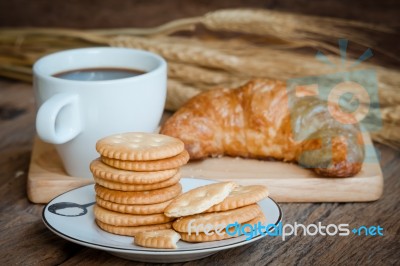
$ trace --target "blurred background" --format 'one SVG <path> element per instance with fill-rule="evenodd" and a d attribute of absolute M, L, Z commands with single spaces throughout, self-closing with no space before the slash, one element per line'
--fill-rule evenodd
<path fill-rule="evenodd" d="M 151 1 L 139 0 L 80 0 L 61 1 L 41 0 L 20 0 L 0 2 L 0 77 L 31 83 L 32 77 L 31 65 L 43 55 L 65 49 L 94 46 L 119 46 L 152 51 L 164 57 L 169 63 L 167 110 L 175 111 L 186 101 L 200 92 L 219 86 L 234 88 L 253 78 L 268 78 L 286 80 L 293 78 L 322 75 L 354 70 L 354 64 L 359 69 L 375 69 L 377 74 L 377 85 L 369 84 L 379 88 L 379 102 L 370 104 L 366 99 L 361 99 L 364 108 L 371 108 L 375 121 L 383 121 L 382 131 L 373 134 L 373 139 L 400 150 L 400 96 L 398 92 L 400 59 L 400 1 L 396 0 L 328 0 L 324 1 L 312 0 L 263 0 L 222 0 L 218 1 L 204 0 L 155 0 Z M 341 54 L 337 44 L 341 38 L 347 41 Z M 355 63 L 361 55 L 363 64 Z M 317 53 L 328 55 L 316 59 Z"/>
<path fill-rule="evenodd" d="M 300 0 L 296 1 L 290 0 L 264 0 L 260 1 L 254 0 L 221 0 L 217 1 L 207 0 L 153 0 L 149 1 L 143 0 L 117 0 L 113 1 L 101 0 L 76 0 L 64 1 L 42 0 L 15 0 L 9 1 L 1 0 L 0 5 L 0 27 L 56 27 L 82 29 L 134 27 L 153 27 L 176 19 L 203 15 L 208 12 L 219 9 L 244 7 L 251 8 L 262 8 L 279 11 L 291 12 L 301 14 L 347 19 L 387 26 L 397 30 L 400 28 L 400 1 L 394 0 L 357 0 L 353 1 L 341 0 L 330 0 L 326 1 L 312 0 Z M 396 34 L 386 34 L 371 32 L 370 36 L 375 39 L 376 45 L 392 54 L 400 54 L 400 36 Z M 398 61 L 384 53 L 377 52 L 371 62 L 382 63 L 388 66 L 399 67 Z M 348 47 L 353 51 L 358 51 L 356 47 Z"/>
<path fill-rule="evenodd" d="M 400 2 L 396 0 L 356 0 L 352 1 L 344 0 L 329 0 L 325 1 L 313 0 L 222 0 L 215 1 L 209 0 L 154 0 L 150 1 L 142 0 L 116 0 L 112 1 L 102 0 L 73 0 L 65 1 L 43 0 L 18 0 L 6 1 L 2 0 L 0 4 L 0 25 L 4 27 L 21 26 L 50 27 L 94 28 L 129 27 L 147 27 L 159 25 L 174 19 L 200 15 L 215 9 L 245 7 L 264 8 L 313 15 L 351 19 L 387 25 L 399 26 L 399 20 Z"/>

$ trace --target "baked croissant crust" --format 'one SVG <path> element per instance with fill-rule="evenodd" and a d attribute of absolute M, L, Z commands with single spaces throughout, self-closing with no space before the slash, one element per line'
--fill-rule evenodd
<path fill-rule="evenodd" d="M 263 159 L 271 158 L 288 162 L 296 162 L 305 167 L 312 169 L 319 175 L 334 177 L 345 177 L 352 176 L 360 171 L 364 157 L 364 146 L 360 129 L 353 116 L 340 110 L 338 106 L 328 104 L 314 95 L 312 91 L 304 87 L 288 90 L 284 82 L 272 80 L 254 80 L 236 89 L 215 89 L 199 94 L 191 99 L 168 119 L 161 129 L 161 133 L 179 138 L 184 142 L 191 159 L 199 159 L 211 156 L 220 156 L 224 155 Z"/>

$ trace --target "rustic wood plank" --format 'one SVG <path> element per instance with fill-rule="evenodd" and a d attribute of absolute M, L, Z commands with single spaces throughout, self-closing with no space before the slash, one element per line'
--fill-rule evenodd
<path fill-rule="evenodd" d="M 378 160 L 374 154 L 370 154 L 360 173 L 350 178 L 326 178 L 318 176 L 308 169 L 303 169 L 297 165 L 276 161 L 267 161 L 225 157 L 219 158 L 210 158 L 200 161 L 190 162 L 182 168 L 182 176 L 188 177 L 212 179 L 222 181 L 234 181 L 239 184 L 246 185 L 262 184 L 268 186 L 272 198 L 279 202 L 345 202 L 368 201 L 376 200 L 381 196 L 383 188 L 383 179 Z M 35 203 L 46 203 L 59 194 L 93 182 L 91 179 L 68 176 L 63 168 L 62 163 L 53 146 L 35 138 L 28 177 L 27 192 L 29 200 Z M 372 145 L 369 137 L 366 133 L 365 144 Z"/>
<path fill-rule="evenodd" d="M 218 253 L 208 258 L 186 263 L 188 265 L 220 264 L 229 265 L 270 265 L 295 264 L 305 265 L 312 264 L 354 264 L 391 265 L 399 263 L 398 251 L 400 247 L 399 198 L 400 184 L 399 180 L 400 166 L 400 154 L 386 146 L 375 144 L 381 154 L 381 163 L 385 185 L 382 198 L 375 202 L 363 203 L 282 204 L 285 223 L 299 222 L 306 224 L 321 222 L 325 224 L 334 223 L 348 223 L 352 226 L 369 225 L 381 225 L 384 229 L 384 237 L 373 237 L 351 236 L 347 237 L 301 236 L 291 236 L 286 241 L 273 237 L 268 237 L 254 244 Z M 31 204 L 26 197 L 26 182 L 34 129 L 34 108 L 31 87 L 27 85 L 0 80 L 0 110 L 5 104 L 8 109 L 16 108 L 27 110 L 26 112 L 9 112 L 16 115 L 12 118 L 2 119 L 0 125 L 0 192 L 2 199 L 0 203 L 0 226 L 1 230 L 0 247 L 0 264 L 5 265 L 17 264 L 30 265 L 34 264 L 47 265 L 61 264 L 68 265 L 90 265 L 102 263 L 116 265 L 127 265 L 131 262 L 115 257 L 107 253 L 79 246 L 62 239 L 46 229 L 41 220 L 42 205 Z"/>
<path fill-rule="evenodd" d="M 0 246 L 0 264 L 4 265 L 17 264 L 56 264 L 73 255 L 80 247 L 65 241 L 50 232 L 41 221 L 41 215 L 42 205 L 33 205 L 26 199 L 26 181 L 32 145 L 32 134 L 34 134 L 34 124 L 35 110 L 31 85 L 0 80 L 0 178 L 0 225 L 1 231 Z"/>
<path fill-rule="evenodd" d="M 257 243 L 219 253 L 201 260 L 187 263 L 185 265 L 267 265 L 310 265 L 364 265 L 399 265 L 400 235 L 399 208 L 400 176 L 400 153 L 382 145 L 375 144 L 382 156 L 381 164 L 385 185 L 382 198 L 375 202 L 367 203 L 282 204 L 284 215 L 284 222 L 291 223 L 297 222 L 348 223 L 352 225 L 382 225 L 385 229 L 385 237 L 316 237 L 294 236 L 284 241 L 277 238 L 268 237 Z M 142 263 L 135 263 L 112 256 L 107 253 L 83 247 L 63 240 L 45 228 L 40 217 L 43 205 L 31 204 L 26 197 L 26 180 L 34 133 L 34 115 L 33 94 L 29 85 L 0 79 L 0 231 L 0 265 L 7 265 L 133 265 L 146 265 Z M 225 0 L 216 2 L 202 1 L 191 1 L 192 5 L 182 5 L 181 1 L 158 3 L 160 2 L 126 1 L 117 7 L 109 1 L 101 0 L 98 5 L 76 1 L 64 3 L 61 9 L 60 4 L 49 0 L 32 1 L 20 0 L 18 1 L 3 1 L 0 8 L 2 25 L 37 26 L 70 26 L 82 28 L 99 27 L 154 26 L 175 18 L 198 15 L 217 8 L 245 6 L 266 7 L 279 10 L 352 19 L 395 26 L 399 26 L 398 13 L 399 2 L 395 0 L 373 1 L 310 1 L 302 0 L 294 5 L 292 1 L 236 1 Z M 384 51 L 398 51 L 399 35 L 388 34 L 382 38 L 372 33 L 371 36 Z M 398 61 L 378 53 L 370 60 L 398 67 Z M 355 56 L 363 53 L 352 43 L 350 49 L 354 48 L 358 52 Z M 81 15 L 88 13 L 87 8 L 91 8 L 93 16 Z M 104 12 L 97 12 L 99 6 L 103 8 Z M 364 9 L 359 12 L 360 3 Z"/>
<path fill-rule="evenodd" d="M 95 182 L 92 178 L 83 178 L 68 176 L 62 165 L 62 162 L 53 146 L 43 142 L 39 139 L 35 138 L 28 175 L 27 184 L 27 195 L 30 201 L 34 203 L 47 203 L 56 196 L 72 189 Z"/>

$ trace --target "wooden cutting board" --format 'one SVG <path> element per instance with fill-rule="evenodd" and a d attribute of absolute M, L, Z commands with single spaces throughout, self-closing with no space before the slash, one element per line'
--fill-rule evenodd
<path fill-rule="evenodd" d="M 211 158 L 197 162 L 191 162 L 182 168 L 182 173 L 184 177 L 212 179 L 223 181 L 232 180 L 242 185 L 259 184 L 267 185 L 270 191 L 270 196 L 278 202 L 350 202 L 373 201 L 379 199 L 383 190 L 383 177 L 375 152 L 369 152 L 359 174 L 350 178 L 325 178 L 315 175 L 312 171 L 302 168 L 297 165 L 282 162 L 223 157 L 219 158 Z M 56 196 L 71 189 L 92 183 L 94 180 L 68 176 L 65 172 L 56 151 L 52 145 L 43 142 L 36 138 L 34 144 L 28 176 L 27 189 L 28 198 L 35 203 L 46 203 Z M 369 136 L 364 136 L 366 145 L 372 145 Z"/>

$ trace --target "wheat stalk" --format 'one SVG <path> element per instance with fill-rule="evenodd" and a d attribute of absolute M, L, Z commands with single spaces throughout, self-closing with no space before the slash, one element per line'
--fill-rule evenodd
<path fill-rule="evenodd" d="M 172 21 L 156 27 L 150 28 L 133 28 L 111 29 L 107 29 L 91 30 L 90 33 L 106 36 L 125 35 L 141 36 L 158 35 L 168 35 L 175 32 L 184 30 L 193 31 L 197 23 L 201 22 L 202 17 L 191 17 L 193 18 L 188 18 Z"/>
<path fill-rule="evenodd" d="M 322 41 L 323 39 L 342 38 L 351 39 L 352 41 L 367 47 L 376 46 L 374 40 L 364 33 L 354 30 L 354 28 L 366 30 L 378 31 L 388 33 L 394 32 L 394 30 L 388 27 L 369 23 L 346 20 L 335 18 L 326 18 L 313 16 L 288 13 L 263 9 L 225 9 L 208 13 L 203 17 L 202 22 L 207 28 L 216 31 L 229 31 L 260 35 L 263 36 L 272 36 L 289 42 L 293 42 L 303 46 L 310 46 L 324 48 L 334 52 L 338 52 L 338 48 Z M 377 50 L 394 58 L 399 59 L 398 55 L 389 52 L 376 47 Z"/>
<path fill-rule="evenodd" d="M 400 148 L 400 136 L 398 135 L 400 124 L 399 110 L 400 96 L 397 92 L 400 76 L 397 71 L 364 63 L 356 68 L 348 68 L 355 62 L 349 59 L 347 65 L 342 65 L 339 58 L 332 56 L 328 57 L 334 67 L 316 60 L 313 55 L 296 53 L 282 48 L 309 46 L 324 48 L 335 52 L 339 50 L 324 40 L 328 39 L 348 37 L 351 41 L 369 46 L 373 46 L 373 40 L 363 33 L 354 30 L 354 28 L 386 32 L 392 31 L 385 27 L 345 20 L 289 14 L 275 11 L 238 9 L 211 12 L 201 17 L 178 20 L 154 28 L 140 29 L 116 29 L 84 30 L 58 29 L 0 29 L 0 75 L 20 80 L 31 81 L 31 66 L 40 56 L 55 51 L 78 47 L 105 45 L 128 47 L 148 50 L 159 54 L 168 60 L 169 68 L 169 76 L 166 109 L 175 111 L 186 101 L 202 91 L 219 87 L 234 88 L 246 81 L 255 78 L 268 78 L 286 80 L 308 76 L 325 75 L 340 71 L 351 71 L 374 67 L 378 81 L 380 114 L 384 125 L 382 131 L 373 134 L 374 140 Z M 213 31 L 227 31 L 262 36 L 264 45 L 254 44 L 244 34 L 241 39 L 221 40 L 216 39 L 206 40 L 183 37 L 169 37 L 165 35 L 183 30 L 193 30 L 200 24 Z M 369 108 L 368 99 L 360 99 L 363 108 Z M 371 109 L 374 115 L 379 116 L 379 109 Z"/>
<path fill-rule="evenodd" d="M 221 70 L 211 69 L 188 64 L 181 63 L 170 61 L 168 64 L 168 76 L 177 79 L 183 80 L 187 82 L 194 83 L 201 83 L 210 85 L 223 84 L 234 84 L 248 79 L 241 77 L 232 75 L 228 72 Z"/>
<path fill-rule="evenodd" d="M 88 31 L 65 29 L 34 28 L 28 28 L 14 29 L 2 28 L 0 31 L 0 40 L 8 38 L 13 38 L 21 36 L 47 36 L 54 37 L 56 36 L 65 38 L 66 37 L 79 39 L 85 41 L 92 43 L 103 44 L 107 44 L 108 38 L 99 35 L 93 34 Z"/>
<path fill-rule="evenodd" d="M 314 37 L 319 38 L 322 36 L 340 38 L 352 38 L 352 40 L 362 42 L 369 41 L 366 37 L 348 29 L 350 27 L 367 28 L 378 31 L 389 32 L 393 32 L 390 28 L 373 24 L 348 20 L 344 20 L 336 18 L 327 18 L 288 13 L 263 9 L 226 9 L 224 10 L 219 10 L 207 13 L 204 17 L 201 22 L 210 29 L 217 30 L 222 30 L 242 32 L 261 35 L 269 35 L 280 36 L 287 39 L 305 39 Z"/>
<path fill-rule="evenodd" d="M 384 123 L 383 127 L 379 132 L 375 132 L 371 133 L 372 138 L 376 141 L 380 142 L 387 145 L 400 151 L 400 134 L 399 125 L 397 124 L 388 123 Z"/>
<path fill-rule="evenodd" d="M 118 37 L 111 40 L 110 45 L 144 49 L 158 53 L 171 62 L 179 62 L 181 65 L 173 65 L 170 73 L 174 78 L 178 78 L 190 83 L 201 83 L 214 85 L 221 84 L 232 87 L 244 80 L 248 80 L 252 78 L 267 78 L 287 80 L 309 76 L 325 75 L 342 71 L 349 71 L 367 69 L 373 67 L 366 63 L 354 68 L 348 68 L 356 62 L 348 59 L 347 65 L 342 68 L 341 59 L 331 56 L 329 57 L 335 67 L 326 64 L 318 61 L 313 56 L 307 55 L 300 55 L 293 52 L 285 51 L 280 51 L 278 54 L 275 49 L 265 48 L 261 49 L 255 48 L 256 52 L 240 55 L 232 53 L 232 51 L 223 51 L 211 48 L 206 45 L 199 45 L 199 42 L 182 42 L 179 38 L 167 37 L 148 39 L 137 37 Z M 396 104 L 400 104 L 400 95 L 396 93 L 397 87 L 395 84 L 400 84 L 400 77 L 396 71 L 389 71 L 385 68 L 379 67 L 375 67 L 378 75 L 378 85 L 381 105 L 386 106 Z M 330 76 L 325 76 L 325 82 L 330 82 Z M 363 103 L 368 103 L 369 99 L 359 99 Z M 250 45 L 246 48 L 251 51 L 252 47 Z M 226 72 L 233 78 L 228 79 Z M 374 84 L 366 84 L 370 87 L 374 87 Z M 227 41 L 225 41 L 225 46 L 229 46 Z M 187 66 L 184 69 L 183 64 Z M 198 66 L 190 66 L 194 64 Z M 215 68 L 219 69 L 217 72 Z"/>
<path fill-rule="evenodd" d="M 181 82 L 173 79 L 168 79 L 167 88 L 167 99 L 165 107 L 168 110 L 177 110 L 177 106 L 182 106 L 186 101 L 196 95 L 200 92 L 197 88 L 192 87 Z"/>
<path fill-rule="evenodd" d="M 120 36 L 110 40 L 110 46 L 138 48 L 139 49 L 143 49 L 157 53 L 169 60 L 192 64 L 196 64 L 202 66 L 234 70 L 241 63 L 237 57 L 226 55 L 217 51 L 197 46 L 189 46 L 176 43 L 171 44 L 161 42 L 155 39 L 149 39 L 138 37 L 130 37 Z"/>

